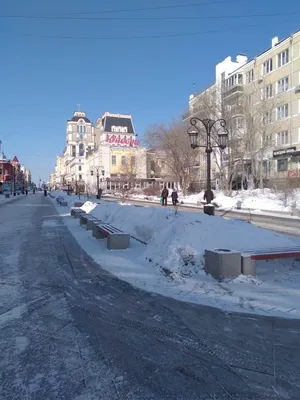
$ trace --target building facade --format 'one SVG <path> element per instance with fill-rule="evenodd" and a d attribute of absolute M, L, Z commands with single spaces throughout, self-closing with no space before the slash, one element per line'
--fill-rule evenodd
<path fill-rule="evenodd" d="M 66 132 L 66 145 L 62 155 L 57 157 L 55 169 L 49 179 L 51 187 L 58 189 L 70 189 L 84 191 L 95 194 L 98 189 L 116 190 L 122 188 L 144 188 L 152 185 L 156 179 L 160 187 L 166 183 L 169 187 L 174 186 L 174 180 L 164 164 L 155 152 L 142 147 L 134 128 L 133 120 L 131 115 L 106 112 L 98 118 L 94 126 L 84 112 L 78 111 L 73 114 L 72 119 L 67 121 Z"/>
<path fill-rule="evenodd" d="M 272 39 L 271 47 L 249 61 L 245 55 L 238 55 L 235 62 L 229 57 L 217 65 L 215 82 L 208 88 L 195 95 L 191 95 L 189 101 L 189 112 L 182 118 L 187 121 L 193 116 L 217 118 L 221 117 L 226 119 L 229 132 L 229 149 L 223 154 L 222 167 L 227 166 L 227 172 L 242 176 L 247 180 L 250 176 L 260 182 L 300 176 L 300 30 L 292 35 L 280 41 L 276 37 Z M 213 168 L 220 173 L 220 160 L 215 158 Z"/>

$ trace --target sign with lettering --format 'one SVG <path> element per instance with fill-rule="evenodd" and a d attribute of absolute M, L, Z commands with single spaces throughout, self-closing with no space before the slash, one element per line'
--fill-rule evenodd
<path fill-rule="evenodd" d="M 106 138 L 106 142 L 112 145 L 119 146 L 137 147 L 140 145 L 140 141 L 135 139 L 135 136 L 126 136 L 116 135 L 112 134 L 114 135 L 107 135 Z"/>
<path fill-rule="evenodd" d="M 273 150 L 273 157 L 277 157 L 287 155 L 292 154 L 296 152 L 296 146 L 292 146 L 294 147 L 291 147 L 283 149 L 277 150 Z"/>

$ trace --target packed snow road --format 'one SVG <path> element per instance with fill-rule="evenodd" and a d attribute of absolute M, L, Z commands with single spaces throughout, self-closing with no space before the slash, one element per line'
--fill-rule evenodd
<path fill-rule="evenodd" d="M 0 206 L 0 351 L 0 400 L 100 400 L 152 400 L 251 399 L 300 399 L 300 321 L 295 321 L 224 313 L 219 310 L 185 303 L 140 291 L 104 271 L 83 252 L 58 215 L 50 200 L 36 193 Z"/>

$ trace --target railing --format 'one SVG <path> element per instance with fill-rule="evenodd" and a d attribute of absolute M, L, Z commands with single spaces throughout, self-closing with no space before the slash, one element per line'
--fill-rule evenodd
<path fill-rule="evenodd" d="M 229 88 L 224 87 L 223 92 L 223 97 L 225 98 L 230 96 L 234 94 L 238 94 L 242 92 L 243 90 L 243 85 L 241 84 L 237 84 Z"/>

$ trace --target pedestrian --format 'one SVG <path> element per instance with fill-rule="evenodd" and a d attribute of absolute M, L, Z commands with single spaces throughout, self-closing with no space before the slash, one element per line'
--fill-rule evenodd
<path fill-rule="evenodd" d="M 208 203 L 206 204 L 210 204 L 213 201 L 214 197 L 213 191 L 211 190 L 209 190 L 207 189 L 204 194 L 204 195 L 203 199 Z"/>
<path fill-rule="evenodd" d="M 173 190 L 171 194 L 172 202 L 174 206 L 176 206 L 178 202 L 178 193 L 176 189 L 174 187 Z"/>
<path fill-rule="evenodd" d="M 47 194 L 47 189 L 44 189 L 44 195 L 46 198 Z"/>
<path fill-rule="evenodd" d="M 102 188 L 99 188 L 98 193 L 98 199 L 101 199 L 102 193 L 103 192 Z"/>
<path fill-rule="evenodd" d="M 25 190 L 26 195 L 28 195 L 28 189 Z"/>
<path fill-rule="evenodd" d="M 165 185 L 164 187 L 161 194 L 162 202 L 162 206 L 167 206 L 167 200 L 169 193 L 168 189 L 167 189 Z"/>
<path fill-rule="evenodd" d="M 35 194 L 35 189 L 33 189 L 33 194 Z"/>

